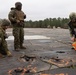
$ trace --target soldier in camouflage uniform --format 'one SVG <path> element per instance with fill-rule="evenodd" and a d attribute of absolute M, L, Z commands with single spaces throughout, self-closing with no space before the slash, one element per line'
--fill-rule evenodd
<path fill-rule="evenodd" d="M 16 2 L 15 4 L 15 8 L 11 8 L 11 12 L 10 10 L 8 17 L 11 22 L 12 26 L 13 26 L 13 30 L 14 42 L 14 48 L 17 52 L 18 51 L 21 49 L 25 49 L 27 48 L 23 46 L 24 36 L 24 29 L 23 31 L 24 25 L 24 20 L 26 17 L 26 16 L 22 10 L 21 11 L 22 7 L 22 3 L 20 2 Z"/>
<path fill-rule="evenodd" d="M 74 12 L 73 12 L 69 15 L 70 21 L 68 24 L 71 36 L 72 38 L 71 39 L 74 43 L 76 40 L 76 13 Z"/>
<path fill-rule="evenodd" d="M 74 12 L 73 12 L 69 15 L 70 21 L 68 24 L 71 36 L 72 44 L 72 49 L 76 50 L 76 13 Z"/>
<path fill-rule="evenodd" d="M 11 56 L 12 56 L 12 55 L 9 50 L 7 46 L 7 43 L 5 39 L 7 38 L 6 30 L 10 24 L 10 22 L 6 19 L 2 19 L 0 22 L 0 52 L 2 55 Z"/>

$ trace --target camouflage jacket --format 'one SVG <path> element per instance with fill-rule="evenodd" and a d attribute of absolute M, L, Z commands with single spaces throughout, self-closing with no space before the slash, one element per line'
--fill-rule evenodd
<path fill-rule="evenodd" d="M 16 24 L 16 26 L 18 21 L 20 21 L 18 22 L 23 23 L 25 18 L 26 18 L 26 16 L 23 11 L 19 11 L 15 9 L 14 9 L 10 11 L 8 15 L 9 20 L 10 20 L 13 25 Z M 19 24 L 18 23 L 18 25 L 19 25 Z"/>
<path fill-rule="evenodd" d="M 6 37 L 6 33 L 5 30 L 3 30 L 0 26 L 0 43 L 3 43 L 4 42 Z"/>
<path fill-rule="evenodd" d="M 74 23 L 70 21 L 68 24 L 70 31 L 73 37 L 74 35 L 76 38 L 76 30 L 75 32 L 76 26 L 76 22 L 74 22 Z"/>

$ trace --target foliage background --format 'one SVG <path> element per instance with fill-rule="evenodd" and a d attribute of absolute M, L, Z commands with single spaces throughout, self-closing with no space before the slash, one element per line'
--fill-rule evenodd
<path fill-rule="evenodd" d="M 56 27 L 64 28 L 68 28 L 68 25 L 67 25 L 69 21 L 69 19 L 67 18 L 63 18 L 57 17 L 59 18 L 47 18 L 43 20 L 36 21 L 28 20 L 30 21 L 25 21 L 25 28 L 51 28 L 55 27 L 58 28 Z"/>

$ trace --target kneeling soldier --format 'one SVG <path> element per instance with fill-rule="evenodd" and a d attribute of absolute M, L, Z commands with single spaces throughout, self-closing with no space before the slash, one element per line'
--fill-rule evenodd
<path fill-rule="evenodd" d="M 5 39 L 7 38 L 6 29 L 10 26 L 10 22 L 6 19 L 2 19 L 0 25 L 0 53 L 3 55 L 10 56 L 8 57 L 12 56 L 12 55 L 9 50 L 7 44 L 7 43 Z"/>

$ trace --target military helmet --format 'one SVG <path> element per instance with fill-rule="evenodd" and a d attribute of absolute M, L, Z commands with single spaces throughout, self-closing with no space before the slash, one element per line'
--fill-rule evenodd
<path fill-rule="evenodd" d="M 76 19 L 76 13 L 75 12 L 71 12 L 73 13 L 70 13 L 69 17 L 72 21 L 72 19 Z"/>
<path fill-rule="evenodd" d="M 20 6 L 18 5 L 22 6 L 22 3 L 20 2 L 16 2 L 15 5 L 15 7 Z"/>
<path fill-rule="evenodd" d="M 5 19 L 2 19 L 2 21 L 1 25 L 4 26 L 10 26 L 11 25 L 9 20 Z"/>

